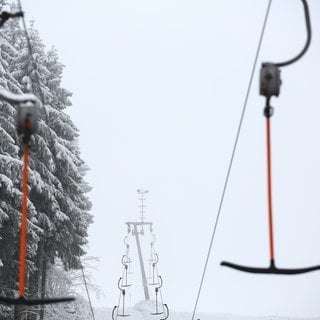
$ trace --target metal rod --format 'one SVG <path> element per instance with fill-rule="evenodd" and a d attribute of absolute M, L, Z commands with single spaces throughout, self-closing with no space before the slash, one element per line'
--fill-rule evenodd
<path fill-rule="evenodd" d="M 270 253 L 270 259 L 273 263 L 275 258 L 274 245 L 273 223 L 272 192 L 272 184 L 271 163 L 271 136 L 270 121 L 270 117 L 266 117 L 266 125 L 267 147 L 267 175 L 268 197 L 268 209 L 269 227 L 269 231 Z"/>
<path fill-rule="evenodd" d="M 140 265 L 142 277 L 142 282 L 144 290 L 145 298 L 145 300 L 150 300 L 150 298 L 148 290 L 148 286 L 145 272 L 143 260 L 140 243 L 138 231 L 136 225 L 134 225 L 134 232 L 136 240 L 137 247 L 139 256 Z"/>
<path fill-rule="evenodd" d="M 21 225 L 20 248 L 20 259 L 19 282 L 19 296 L 24 298 L 25 290 L 25 278 L 26 258 L 27 236 L 27 213 L 28 191 L 28 150 L 29 146 L 26 142 L 24 145 L 24 156 L 23 173 L 22 194 Z"/>

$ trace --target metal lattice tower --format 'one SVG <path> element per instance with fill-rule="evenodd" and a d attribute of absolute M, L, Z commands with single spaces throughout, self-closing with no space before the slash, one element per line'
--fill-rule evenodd
<path fill-rule="evenodd" d="M 123 272 L 118 281 L 118 287 L 120 291 L 118 305 L 114 306 L 112 313 L 112 320 L 117 320 L 118 317 L 127 317 L 131 315 L 126 311 L 125 304 L 127 293 L 127 289 L 133 285 L 128 280 L 128 274 L 132 273 L 130 270 L 130 265 L 132 261 L 129 255 L 129 235 L 135 237 L 141 272 L 142 284 L 144 291 L 145 301 L 150 300 L 149 287 L 147 286 L 151 286 L 154 288 L 155 300 L 155 310 L 149 314 L 155 316 L 164 315 L 163 320 L 169 319 L 169 308 L 163 301 L 161 290 L 163 283 L 163 279 L 158 273 L 157 265 L 159 261 L 158 255 L 154 250 L 154 244 L 156 240 L 155 236 L 153 233 L 153 222 L 145 221 L 145 209 L 146 207 L 145 202 L 146 200 L 145 195 L 149 193 L 149 191 L 144 189 L 137 189 L 139 204 L 139 216 L 138 221 L 130 221 L 126 222 L 127 228 L 127 234 L 124 239 L 125 249 L 125 253 L 122 257 Z M 152 238 L 150 243 L 151 247 L 151 253 L 149 261 L 149 279 L 153 279 L 148 284 L 140 240 L 142 236 L 144 236 L 145 232 L 144 228 L 146 225 L 149 229 Z M 151 266 L 152 268 L 152 276 L 150 276 L 151 272 Z"/>
<path fill-rule="evenodd" d="M 146 205 L 145 204 L 146 199 L 145 196 L 150 191 L 142 189 L 138 189 L 137 192 L 139 196 L 139 198 L 138 199 L 142 202 L 139 206 L 140 210 L 139 213 L 141 214 L 140 219 L 140 221 L 134 222 L 126 222 L 126 224 L 128 228 L 128 230 L 131 230 L 133 236 L 135 236 L 138 253 L 142 278 L 142 283 L 144 290 L 145 300 L 150 300 L 150 298 L 147 279 L 144 265 L 142 253 L 140 241 L 140 235 L 143 236 L 144 234 L 144 226 L 149 226 L 151 231 L 152 231 L 153 222 L 146 222 L 145 219 L 145 215 L 144 217 Z"/>

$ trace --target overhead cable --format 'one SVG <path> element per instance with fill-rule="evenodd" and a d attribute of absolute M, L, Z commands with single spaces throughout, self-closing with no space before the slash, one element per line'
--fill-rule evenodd
<path fill-rule="evenodd" d="M 234 143 L 230 160 L 223 188 L 219 205 L 216 217 L 214 222 L 214 226 L 209 246 L 201 279 L 192 316 L 192 320 L 194 320 L 197 308 L 203 285 L 207 269 L 209 258 L 210 258 L 214 242 L 216 232 L 222 208 L 229 179 L 239 138 L 244 118 L 245 113 L 247 108 L 248 100 L 252 85 L 254 75 L 263 39 L 270 10 L 272 2 L 272 0 L 269 0 L 265 15 L 261 32 L 256 53 L 253 64 L 248 86 L 246 93 L 241 115 L 240 120 L 236 134 L 235 142 Z"/>

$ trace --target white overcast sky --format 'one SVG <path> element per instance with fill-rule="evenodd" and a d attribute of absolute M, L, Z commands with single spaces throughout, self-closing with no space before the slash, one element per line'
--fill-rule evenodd
<path fill-rule="evenodd" d="M 147 217 L 155 223 L 160 272 L 164 278 L 163 295 L 171 309 L 189 311 L 193 309 L 228 164 L 262 24 L 268 0 L 160 0 L 23 0 L 27 21 L 34 19 L 48 49 L 53 45 L 58 49 L 61 61 L 66 65 L 63 82 L 65 87 L 73 92 L 73 105 L 68 112 L 80 130 L 80 144 L 83 157 L 92 170 L 86 176 L 94 190 L 90 194 L 93 205 L 94 222 L 90 230 L 88 254 L 102 257 L 93 278 L 106 295 L 95 304 L 112 307 L 118 300 L 117 280 L 121 275 L 121 257 L 124 251 L 123 238 L 126 233 L 124 222 L 138 218 L 136 189 L 142 187 L 149 189 Z M 268 256 L 265 157 L 265 121 L 262 115 L 265 100 L 258 95 L 258 73 L 257 69 L 221 218 L 198 309 L 206 312 L 252 315 L 319 316 L 320 271 L 298 276 L 271 276 L 246 274 L 220 267 L 220 261 L 225 260 L 256 266 L 268 266 Z M 276 260 L 279 267 L 298 267 L 320 264 L 320 163 L 319 140 L 320 99 L 319 95 L 320 53 L 320 0 L 309 0 L 313 30 L 313 40 L 309 52 L 300 62 L 282 70 L 283 83 L 280 97 L 271 101 L 276 110 L 272 122 L 273 133 L 274 205 Z M 301 0 L 274 0 L 259 61 L 276 61 L 289 59 L 303 47 L 306 35 Z M 134 251 L 135 275 L 130 300 L 132 304 L 144 298 L 139 278 L 138 262 Z"/>

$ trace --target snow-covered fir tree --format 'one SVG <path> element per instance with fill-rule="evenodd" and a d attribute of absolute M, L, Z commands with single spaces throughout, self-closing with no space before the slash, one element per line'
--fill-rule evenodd
<path fill-rule="evenodd" d="M 71 104 L 71 93 L 60 86 L 64 66 L 60 63 L 55 48 L 47 51 L 36 29 L 32 27 L 28 30 L 32 48 L 32 56 L 30 54 L 26 37 L 17 20 L 9 20 L 0 31 L 0 86 L 14 93 L 33 92 L 43 101 L 43 107 L 41 113 L 38 133 L 33 136 L 31 144 L 29 175 L 28 226 L 27 282 L 26 295 L 44 296 L 47 292 L 47 273 L 58 257 L 66 269 L 79 268 L 80 257 L 85 254 L 88 228 L 92 220 L 90 213 L 91 204 L 86 194 L 90 189 L 84 178 L 88 168 L 81 158 L 78 142 L 79 132 L 68 115 L 63 110 Z M 0 295 L 12 296 L 16 294 L 18 276 L 19 232 L 20 227 L 22 159 L 20 144 L 15 128 L 16 107 L 0 101 Z M 4 320 L 13 318 L 14 311 L 14 319 L 23 319 L 26 313 L 22 311 L 0 306 L 0 318 Z M 0 11 L 7 1 L 0 0 Z M 43 319 L 43 310 L 35 313 Z M 36 319 L 35 315 L 29 314 L 28 319 Z"/>

